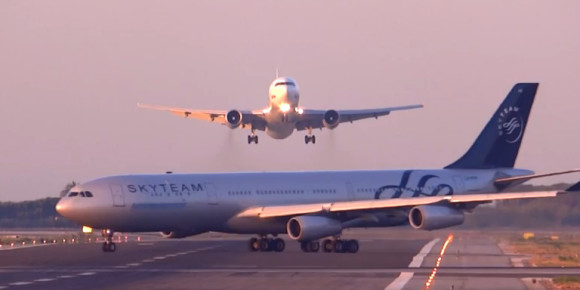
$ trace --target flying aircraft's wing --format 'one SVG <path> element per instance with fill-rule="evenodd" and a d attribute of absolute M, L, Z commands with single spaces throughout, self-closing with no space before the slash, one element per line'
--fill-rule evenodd
<path fill-rule="evenodd" d="M 374 109 L 346 110 L 335 110 L 338 114 L 338 123 L 351 122 L 363 119 L 372 118 L 376 118 L 390 114 L 390 112 L 394 111 L 414 109 L 423 107 L 422 103 L 417 105 L 412 105 L 395 107 Z M 296 124 L 296 130 L 315 129 L 324 127 L 323 121 L 326 110 L 313 110 L 305 109 L 299 117 L 299 120 Z"/>
<path fill-rule="evenodd" d="M 264 218 L 294 216 L 298 215 L 309 214 L 339 212 L 361 210 L 385 209 L 394 208 L 405 208 L 422 205 L 435 204 L 483 203 L 498 200 L 533 198 L 554 197 L 558 194 L 558 191 L 540 191 L 536 192 L 496 193 L 482 194 L 454 195 L 425 197 L 399 198 L 374 200 L 349 201 L 329 203 L 321 203 L 290 205 L 283 205 L 256 207 L 250 208 L 238 214 L 237 217 L 255 217 Z"/>
<path fill-rule="evenodd" d="M 227 124 L 226 115 L 229 111 L 221 110 L 196 110 L 184 108 L 168 107 L 144 104 L 136 104 L 140 108 L 150 109 L 170 112 L 176 115 L 187 118 L 193 118 L 211 122 L 215 122 L 223 125 Z M 266 122 L 263 117 L 263 111 L 255 111 L 243 110 L 239 112 L 242 114 L 241 126 L 242 128 L 249 127 L 253 125 L 255 130 L 265 130 Z"/>

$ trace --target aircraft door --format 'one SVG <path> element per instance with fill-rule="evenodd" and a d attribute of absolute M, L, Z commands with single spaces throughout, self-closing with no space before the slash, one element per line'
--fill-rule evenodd
<path fill-rule="evenodd" d="M 211 183 L 205 183 L 205 189 L 207 194 L 208 204 L 213 205 L 217 205 L 218 203 L 217 196 L 217 192 L 214 185 Z"/>
<path fill-rule="evenodd" d="M 113 184 L 110 187 L 113 203 L 113 207 L 123 207 L 125 206 L 125 202 L 123 189 L 121 185 Z"/>
<path fill-rule="evenodd" d="M 351 201 L 354 200 L 355 200 L 355 194 L 354 187 L 351 182 L 347 182 L 346 185 L 347 195 L 347 199 Z"/>

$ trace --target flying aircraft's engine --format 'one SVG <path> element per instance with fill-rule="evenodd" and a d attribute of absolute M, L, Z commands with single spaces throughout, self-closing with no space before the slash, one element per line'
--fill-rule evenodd
<path fill-rule="evenodd" d="M 290 219 L 287 224 L 287 233 L 291 239 L 301 241 L 310 241 L 333 235 L 337 235 L 341 233 L 342 229 L 342 224 L 336 220 L 319 216 L 299 216 Z"/>
<path fill-rule="evenodd" d="M 240 126 L 242 122 L 242 114 L 240 111 L 236 110 L 230 110 L 226 115 L 226 119 L 228 127 L 232 128 L 232 129 L 236 128 Z"/>
<path fill-rule="evenodd" d="M 335 128 L 339 125 L 339 121 L 340 117 L 338 112 L 334 110 L 329 110 L 324 113 L 323 118 L 323 124 L 326 128 L 330 129 L 334 129 Z"/>
<path fill-rule="evenodd" d="M 446 206 L 430 205 L 423 205 L 421 206 L 417 206 L 411 209 L 409 213 L 409 222 L 412 227 L 416 229 L 431 230 L 449 227 L 462 224 L 464 220 L 464 212 L 461 210 Z"/>
<path fill-rule="evenodd" d="M 187 237 L 197 234 L 195 233 L 190 232 L 172 231 L 162 231 L 160 233 L 163 238 L 174 239 L 178 239 Z"/>

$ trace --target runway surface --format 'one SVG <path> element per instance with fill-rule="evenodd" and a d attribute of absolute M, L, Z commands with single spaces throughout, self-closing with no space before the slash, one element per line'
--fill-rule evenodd
<path fill-rule="evenodd" d="M 485 235 L 439 232 L 426 234 L 403 230 L 383 231 L 349 231 L 344 238 L 359 237 L 361 248 L 358 254 L 342 253 L 303 253 L 297 243 L 287 240 L 287 248 L 283 253 L 267 252 L 248 252 L 246 238 L 220 238 L 204 237 L 196 239 L 174 240 L 163 240 L 156 238 L 143 238 L 141 242 L 120 243 L 116 253 L 103 253 L 99 244 L 91 243 L 50 245 L 16 249 L 0 250 L 0 289 L 132 289 L 136 288 L 159 289 L 397 289 L 425 289 L 427 284 L 430 289 L 490 289 L 490 284 L 495 289 L 525 289 L 539 285 L 526 283 L 525 277 L 548 277 L 567 274 L 580 274 L 580 269 L 542 268 L 517 268 L 510 265 L 512 256 L 504 254 L 497 246 L 495 241 Z"/>

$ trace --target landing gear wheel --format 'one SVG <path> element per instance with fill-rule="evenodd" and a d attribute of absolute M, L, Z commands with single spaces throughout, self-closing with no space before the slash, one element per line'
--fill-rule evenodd
<path fill-rule="evenodd" d="M 344 241 L 340 240 L 335 240 L 334 243 L 334 252 L 339 253 L 345 252 L 344 251 L 345 245 Z"/>
<path fill-rule="evenodd" d="M 307 144 L 311 142 L 313 143 L 311 144 L 315 144 L 316 140 L 315 136 L 313 135 L 306 135 L 305 138 L 305 144 Z"/>
<path fill-rule="evenodd" d="M 320 243 L 317 241 L 311 241 L 310 243 L 309 241 L 308 248 L 309 252 L 318 252 L 320 249 Z"/>
<path fill-rule="evenodd" d="M 249 241 L 249 250 L 253 252 L 260 250 L 260 243 L 258 239 L 256 238 L 251 238 Z"/>
<path fill-rule="evenodd" d="M 115 252 L 116 250 L 116 244 L 113 242 L 104 242 L 102 248 L 103 252 Z"/>
<path fill-rule="evenodd" d="M 352 240 L 345 241 L 346 247 L 346 249 L 344 249 L 350 253 L 354 253 L 358 252 L 359 248 L 359 244 L 357 240 L 354 239 Z"/>
<path fill-rule="evenodd" d="M 280 238 L 276 238 L 272 240 L 272 249 L 277 252 L 281 252 L 284 251 L 285 247 L 285 241 Z"/>
<path fill-rule="evenodd" d="M 312 144 L 315 144 L 316 143 L 316 139 L 314 135 L 312 135 L 311 140 Z"/>
<path fill-rule="evenodd" d="M 301 242 L 300 245 L 302 251 L 305 252 L 309 252 L 309 242 Z"/>
<path fill-rule="evenodd" d="M 333 242 L 333 241 L 329 239 L 325 239 L 322 244 L 323 251 L 328 253 L 333 252 L 334 247 Z"/>
<path fill-rule="evenodd" d="M 257 144 L 258 144 L 258 136 L 256 135 L 248 135 L 248 144 L 251 144 L 253 142 Z"/>
<path fill-rule="evenodd" d="M 260 251 L 262 251 L 267 252 L 272 250 L 271 247 L 271 239 L 266 238 L 262 238 L 261 240 L 260 238 Z"/>

